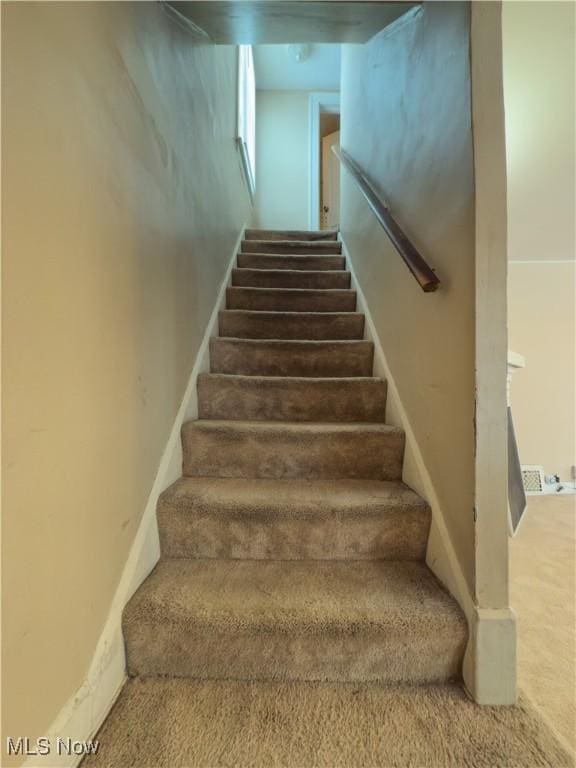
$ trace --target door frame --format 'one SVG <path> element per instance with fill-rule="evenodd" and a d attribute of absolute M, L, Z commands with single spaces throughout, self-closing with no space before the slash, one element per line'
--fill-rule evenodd
<path fill-rule="evenodd" d="M 340 92 L 314 92 L 309 94 L 309 228 L 317 231 L 320 227 L 320 118 L 320 113 L 340 114 Z"/>

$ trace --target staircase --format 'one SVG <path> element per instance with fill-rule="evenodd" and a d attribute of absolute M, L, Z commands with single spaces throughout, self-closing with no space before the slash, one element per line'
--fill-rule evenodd
<path fill-rule="evenodd" d="M 372 377 L 373 344 L 363 339 L 364 316 L 356 311 L 356 297 L 336 233 L 248 231 L 245 235 L 227 294 L 227 308 L 219 314 L 219 337 L 210 340 L 211 372 L 198 378 L 199 419 L 183 425 L 183 477 L 163 493 L 157 506 L 162 559 L 125 608 L 123 620 L 129 675 L 205 678 L 404 682 L 419 684 L 459 678 L 467 633 L 466 622 L 459 608 L 424 564 L 431 513 L 425 501 L 401 482 L 404 436 L 400 429 L 385 424 L 386 381 Z"/>

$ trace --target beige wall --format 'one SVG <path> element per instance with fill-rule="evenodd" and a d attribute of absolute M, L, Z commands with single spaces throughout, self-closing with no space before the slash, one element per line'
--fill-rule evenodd
<path fill-rule="evenodd" d="M 576 390 L 575 367 L 576 363 L 575 300 L 576 262 L 550 263 L 520 263 L 511 261 L 509 265 L 509 347 L 525 356 L 527 366 L 514 373 L 511 388 L 511 400 L 521 463 L 542 465 L 547 474 L 557 474 L 564 480 L 571 480 L 571 467 L 576 464 Z"/>
<path fill-rule="evenodd" d="M 368 173 L 413 241 L 434 267 L 444 285 L 436 294 L 424 294 L 402 262 L 346 173 L 342 177 L 342 233 L 347 243 L 403 404 L 437 493 L 452 542 L 470 591 L 474 592 L 474 200 L 469 58 L 469 6 L 465 3 L 431 3 L 363 46 L 344 46 L 342 69 L 342 146 Z"/>
<path fill-rule="evenodd" d="M 309 217 L 309 93 L 302 91 L 272 91 L 258 90 L 257 94 L 256 113 L 257 135 L 256 187 L 255 214 L 257 226 L 264 228 L 308 228 Z"/>
<path fill-rule="evenodd" d="M 509 238 L 509 258 L 516 260 L 543 260 L 574 259 L 575 161 L 575 23 L 576 5 L 570 2 L 512 0 L 503 3 L 503 52 L 508 176 Z"/>
<path fill-rule="evenodd" d="M 570 467 L 575 464 L 574 372 L 575 362 L 575 285 L 574 280 L 575 234 L 574 217 L 575 203 L 575 86 L 574 36 L 575 6 L 568 2 L 504 2 L 503 37 L 508 178 L 509 282 L 509 347 L 526 357 L 527 367 L 513 377 L 512 404 L 522 463 L 543 465 L 547 473 L 557 473 L 564 479 L 570 479 Z"/>
<path fill-rule="evenodd" d="M 188 35 L 166 17 L 156 3 L 3 3 L 3 18 L 3 423 L 3 735 L 41 735 L 80 684 L 87 670 L 130 547 L 237 235 L 250 211 L 234 143 L 236 59 L 232 48 L 194 47 Z"/>

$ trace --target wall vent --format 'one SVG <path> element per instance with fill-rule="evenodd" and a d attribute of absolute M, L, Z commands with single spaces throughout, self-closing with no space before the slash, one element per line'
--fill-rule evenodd
<path fill-rule="evenodd" d="M 544 475 L 542 466 L 534 465 L 523 465 L 521 468 L 523 485 L 527 494 L 540 494 L 544 493 Z"/>

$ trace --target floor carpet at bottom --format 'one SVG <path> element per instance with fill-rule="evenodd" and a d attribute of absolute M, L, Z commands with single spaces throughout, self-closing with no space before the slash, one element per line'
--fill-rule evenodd
<path fill-rule="evenodd" d="M 442 768 L 563 767 L 575 764 L 527 700 L 521 700 L 516 707 L 480 707 L 469 700 L 459 686 L 401 687 L 307 683 L 207 681 L 156 678 L 129 680 L 98 736 L 99 753 L 84 760 L 82 768 L 212 768 L 228 766 L 248 767 L 325 768 Z"/>

